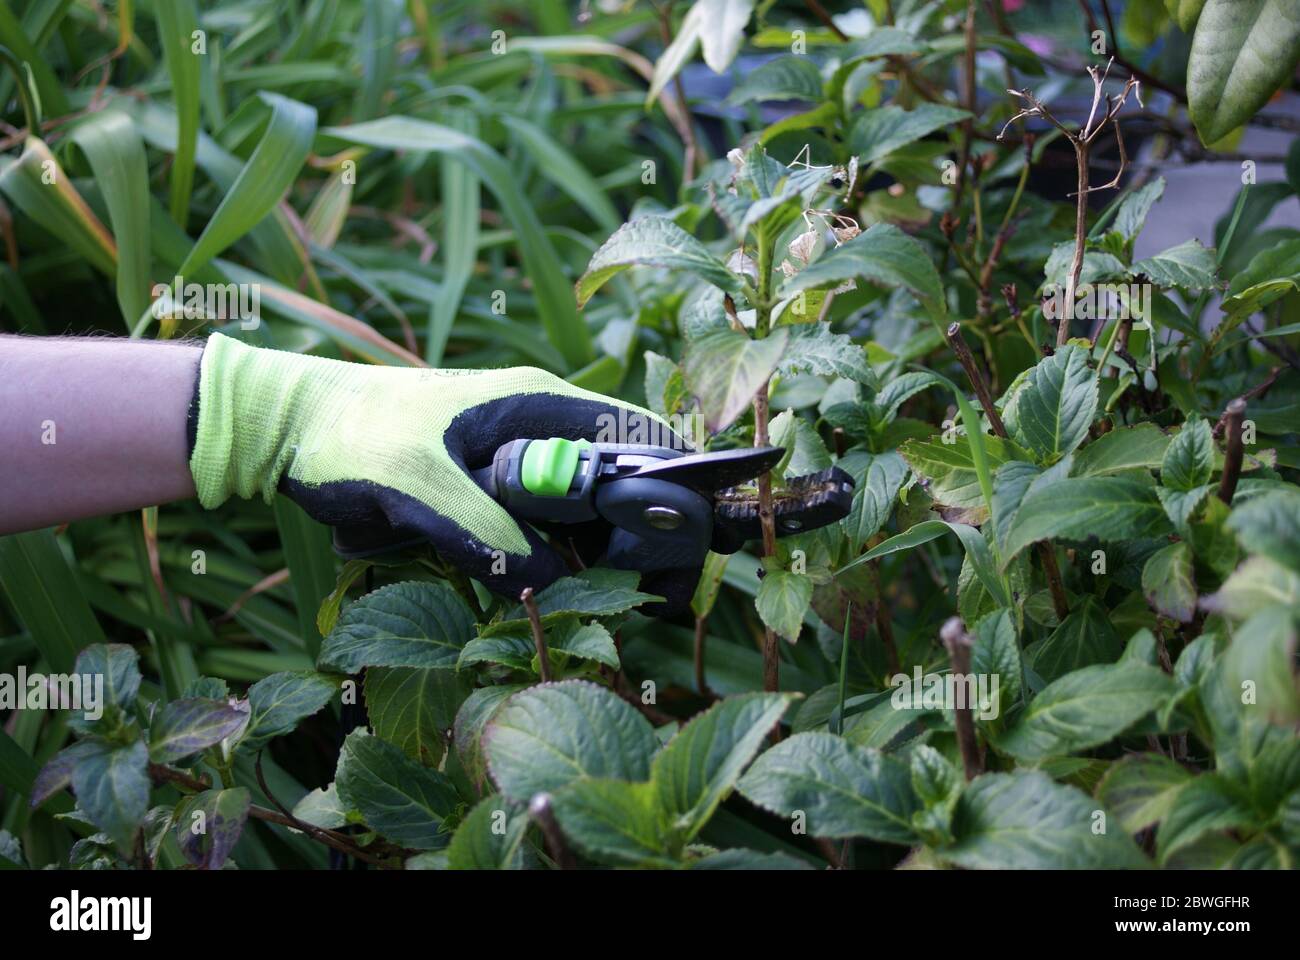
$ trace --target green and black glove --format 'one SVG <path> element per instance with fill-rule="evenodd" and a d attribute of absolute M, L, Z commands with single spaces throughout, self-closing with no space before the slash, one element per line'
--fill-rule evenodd
<path fill-rule="evenodd" d="M 545 371 L 528 367 L 478 371 L 379 367 L 252 347 L 215 333 L 204 348 L 197 388 L 190 412 L 191 470 L 201 504 L 213 509 L 232 495 L 272 499 L 277 490 L 286 494 L 318 521 L 335 526 L 384 520 L 398 533 L 429 541 L 442 557 L 497 592 L 516 597 L 526 585 L 539 589 L 569 572 L 561 557 L 528 526 L 519 524 L 475 483 L 467 471 L 489 464 L 498 447 L 513 439 L 555 437 L 593 440 L 620 410 L 662 421 L 649 411 L 576 387 Z M 682 574 L 680 589 L 693 588 L 695 572 Z"/>

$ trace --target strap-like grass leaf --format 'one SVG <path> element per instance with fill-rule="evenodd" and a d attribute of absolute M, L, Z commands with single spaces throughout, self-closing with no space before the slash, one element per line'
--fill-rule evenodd
<path fill-rule="evenodd" d="M 186 224 L 194 179 L 199 123 L 200 95 L 200 57 L 192 52 L 193 35 L 197 28 L 197 12 L 194 0 L 171 0 L 153 5 L 164 59 L 171 80 L 172 96 L 177 123 L 175 150 L 170 172 L 170 196 L 169 209 L 173 220 L 183 228 Z"/>

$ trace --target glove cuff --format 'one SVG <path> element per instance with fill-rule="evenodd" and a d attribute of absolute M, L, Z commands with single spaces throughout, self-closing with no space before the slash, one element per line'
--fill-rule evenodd
<path fill-rule="evenodd" d="M 248 498 L 259 494 L 269 503 L 273 499 L 280 476 L 294 455 L 302 394 L 312 367 L 329 361 L 281 351 L 252 347 L 220 334 L 210 335 L 200 361 L 198 382 L 189 413 L 192 435 L 189 465 L 199 501 L 206 509 L 216 508 L 232 495 Z"/>

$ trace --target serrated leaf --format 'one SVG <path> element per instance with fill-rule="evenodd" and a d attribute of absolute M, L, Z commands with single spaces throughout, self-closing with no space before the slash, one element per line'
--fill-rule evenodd
<path fill-rule="evenodd" d="M 324 638 L 319 657 L 321 668 L 352 674 L 368 666 L 451 668 L 455 666 L 462 646 L 475 632 L 474 619 L 468 607 L 449 585 L 439 582 L 403 582 L 383 587 L 351 603 L 340 616 L 334 629 Z"/>
<path fill-rule="evenodd" d="M 1133 426 L 1113 429 L 1076 451 L 1071 472 L 1075 476 L 1102 476 L 1139 468 L 1159 468 L 1171 441 L 1154 423 L 1140 423 Z"/>
<path fill-rule="evenodd" d="M 523 842 L 530 822 L 525 805 L 497 795 L 491 795 L 479 802 L 462 820 L 455 833 L 448 848 L 448 868 L 455 870 L 490 870 L 521 869 L 523 865 Z"/>
<path fill-rule="evenodd" d="M 803 372 L 827 376 L 839 376 L 875 388 L 878 381 L 868 362 L 864 348 L 854 342 L 849 336 L 832 332 L 828 323 L 816 322 L 793 326 L 783 357 L 777 369 L 782 374 Z"/>
<path fill-rule="evenodd" d="M 610 777 L 636 781 L 649 779 L 651 758 L 660 743 L 648 721 L 630 704 L 605 688 L 583 681 L 572 680 L 535 686 L 512 696 L 487 725 L 483 738 L 484 752 L 494 781 L 506 796 L 526 800 L 539 791 L 553 792 L 581 777 Z"/>
<path fill-rule="evenodd" d="M 953 822 L 956 843 L 937 851 L 941 857 L 969 869 L 1096 869 L 1137 868 L 1149 865 L 1129 836 L 1113 829 L 1099 835 L 1092 831 L 1095 802 L 1076 788 L 1055 783 L 1041 771 L 1019 771 L 1011 774 L 991 773 L 980 776 L 968 785 L 957 804 Z"/>
<path fill-rule="evenodd" d="M 1197 599 L 1192 550 L 1186 541 L 1179 541 L 1161 549 L 1149 557 L 1143 568 L 1142 577 L 1142 587 L 1144 595 L 1153 608 L 1162 615 L 1186 623 L 1191 622 L 1195 614 Z"/>
<path fill-rule="evenodd" d="M 656 788 L 659 805 L 680 843 L 689 843 L 710 818 L 735 785 L 742 771 L 761 748 L 769 732 L 779 721 L 793 699 L 791 695 L 755 693 L 729 697 L 694 718 L 681 729 L 653 760 L 651 778 Z"/>
<path fill-rule="evenodd" d="M 335 780 L 339 800 L 345 809 L 357 811 L 368 826 L 392 842 L 414 849 L 432 849 L 444 846 L 449 838 L 441 829 L 443 819 L 454 811 L 459 801 L 453 786 L 445 776 L 410 759 L 397 747 L 370 734 L 363 727 L 349 734 L 341 750 Z"/>
<path fill-rule="evenodd" d="M 339 685 L 338 680 L 310 671 L 275 673 L 257 682 L 248 690 L 249 716 L 248 725 L 238 745 L 242 749 L 255 751 L 271 739 L 292 732 L 303 719 L 318 712 L 338 693 Z"/>
<path fill-rule="evenodd" d="M 1145 276 L 1158 286 L 1166 288 L 1175 287 L 1186 290 L 1201 290 L 1214 286 L 1217 263 L 1214 251 L 1206 248 L 1197 239 L 1191 239 L 1135 263 L 1129 270 L 1133 276 Z"/>
<path fill-rule="evenodd" d="M 783 569 L 773 563 L 761 580 L 755 600 L 755 606 L 760 617 L 766 625 L 780 636 L 792 642 L 796 642 L 803 626 L 803 618 L 810 604 L 814 585 L 810 576 Z"/>
<path fill-rule="evenodd" d="M 1251 117 L 1291 75 L 1300 57 L 1300 9 L 1286 0 L 1207 0 L 1196 24 L 1187 70 L 1188 111 L 1204 144 L 1217 142 Z"/>
<path fill-rule="evenodd" d="M 1300 490 L 1282 489 L 1262 494 L 1234 507 L 1226 523 L 1237 536 L 1243 549 L 1252 554 L 1266 556 L 1296 572 L 1300 572 Z"/>
<path fill-rule="evenodd" d="M 1161 700 L 1174 694 L 1173 680 L 1158 669 L 1137 663 L 1095 665 L 1076 670 L 1055 680 L 1036 695 L 1014 724 L 997 741 L 997 748 L 1023 761 L 1032 762 L 1077 752 L 1106 743 L 1159 707 Z"/>
<path fill-rule="evenodd" d="M 1196 842 L 1209 833 L 1247 825 L 1255 819 L 1245 789 L 1217 773 L 1204 773 L 1194 778 L 1178 790 L 1162 821 L 1156 836 L 1156 844 L 1159 858 L 1162 864 L 1174 854 Z"/>
<path fill-rule="evenodd" d="M 1266 607 L 1254 615 L 1233 632 L 1231 643 L 1223 656 L 1223 672 L 1230 686 L 1243 694 L 1249 690 L 1255 697 L 1254 704 L 1273 723 L 1291 725 L 1300 719 L 1300 679 L 1296 671 L 1296 653 L 1300 630 L 1295 613 L 1283 606 Z"/>
<path fill-rule="evenodd" d="M 247 704 L 241 708 L 224 701 L 194 698 L 171 701 L 164 705 L 152 722 L 149 733 L 149 755 L 152 762 L 164 764 L 172 763 L 202 751 L 238 733 L 250 720 Z"/>
<path fill-rule="evenodd" d="M 1171 441 L 1161 464 L 1161 484 L 1171 489 L 1185 492 L 1207 484 L 1213 474 L 1214 460 L 1214 446 L 1211 431 L 1207 422 L 1198 416 L 1194 416 L 1185 423 L 1183 428 Z"/>
<path fill-rule="evenodd" d="M 1121 203 L 1111 229 L 1119 234 L 1130 244 L 1142 230 L 1151 209 L 1163 194 L 1166 184 L 1164 177 L 1157 177 L 1127 195 Z"/>
<path fill-rule="evenodd" d="M 813 868 L 808 862 L 778 851 L 764 853 L 758 851 L 740 848 L 733 848 L 708 855 L 690 863 L 690 870 L 808 870 Z"/>
<path fill-rule="evenodd" d="M 572 617 L 610 616 L 628 611 L 643 603 L 662 601 L 662 597 L 636 590 L 640 575 L 634 571 L 592 568 L 570 577 L 561 577 L 534 597 L 543 628 L 550 629 Z M 479 627 L 479 637 L 523 635 L 532 636 L 525 608 L 519 604 L 505 619 Z"/>
<path fill-rule="evenodd" d="M 1233 277 L 1226 292 L 1221 308 L 1234 326 L 1246 317 L 1296 290 L 1300 285 L 1300 238 L 1285 239 L 1275 246 L 1262 250 L 1253 257 L 1246 267 Z"/>
<path fill-rule="evenodd" d="M 779 294 L 784 300 L 799 292 L 858 278 L 888 287 L 901 287 L 914 295 L 934 318 L 946 315 L 946 305 L 938 272 L 922 244 L 891 224 L 877 223 L 858 236 L 829 251 L 785 283 Z"/>
<path fill-rule="evenodd" d="M 1097 789 L 1097 797 L 1118 819 L 1127 833 L 1136 833 L 1160 821 L 1166 816 L 1182 786 L 1192 779 L 1192 773 L 1180 764 L 1160 754 L 1142 753 L 1127 755 L 1111 766 Z"/>
<path fill-rule="evenodd" d="M 1002 559 L 1004 567 L 1022 550 L 1033 542 L 1059 538 L 1081 542 L 1093 537 L 1104 543 L 1163 536 L 1171 531 L 1170 523 L 1154 487 L 1128 478 L 1106 476 L 1069 478 L 1031 489 L 1024 497 L 1007 533 Z"/>
<path fill-rule="evenodd" d="M 701 412 L 709 429 L 718 432 L 731 424 L 749 407 L 758 391 L 764 388 L 783 358 L 789 335 L 790 327 L 778 327 L 763 339 L 753 339 L 742 333 L 730 330 L 712 332 L 687 343 L 683 365 L 683 376 L 687 389 L 699 400 Z"/>
<path fill-rule="evenodd" d="M 575 286 L 578 305 L 583 306 L 611 277 L 633 266 L 652 266 L 678 271 L 687 271 L 726 291 L 734 293 L 741 289 L 741 279 L 691 235 L 667 218 L 654 216 L 643 216 L 625 223 L 593 254 L 586 271 Z"/>
<path fill-rule="evenodd" d="M 1005 717 L 1022 695 L 1022 663 L 1013 617 L 1009 610 L 1001 609 L 986 616 L 977 623 L 973 631 L 975 639 L 971 653 L 971 670 L 974 674 L 997 678 L 998 690 L 997 717 L 988 719 L 995 722 Z"/>
<path fill-rule="evenodd" d="M 458 758 L 467 778 L 477 789 L 488 775 L 481 740 L 486 726 L 509 698 L 524 688 L 515 684 L 480 687 L 472 692 L 458 710 L 453 728 L 453 740 Z"/>
<path fill-rule="evenodd" d="M 936 502 L 947 506 L 968 509 L 986 506 L 969 444 L 958 436 L 953 443 L 933 440 L 908 440 L 899 447 L 898 452 L 922 481 L 923 488 Z M 1029 455 L 1012 441 L 991 435 L 983 437 L 990 470 L 997 471 L 1005 462 L 1022 460 Z"/>
<path fill-rule="evenodd" d="M 933 103 L 922 103 L 909 112 L 894 104 L 864 112 L 854 124 L 849 136 L 850 150 L 859 155 L 861 164 L 870 164 L 886 156 L 893 151 L 942 128 L 954 126 L 971 115 L 967 111 Z"/>
<path fill-rule="evenodd" d="M 445 750 L 445 734 L 454 722 L 457 710 L 469 694 L 471 684 L 456 672 L 438 669 L 372 668 L 367 670 L 364 683 L 364 693 L 367 715 L 375 735 L 399 747 L 409 757 L 427 766 L 437 767 Z"/>
<path fill-rule="evenodd" d="M 1245 620 L 1267 607 L 1277 604 L 1300 610 L 1300 576 L 1267 557 L 1255 556 L 1249 558 L 1231 573 L 1218 592 L 1205 599 L 1205 607 L 1240 620 Z"/>
<path fill-rule="evenodd" d="M 618 866 L 669 868 L 677 866 L 678 861 L 667 848 L 669 829 L 666 816 L 660 807 L 654 784 L 603 778 L 583 778 L 574 781 L 552 796 L 554 814 L 564 835 L 588 857 L 600 863 Z"/>
<path fill-rule="evenodd" d="M 77 656 L 73 672 L 78 675 L 103 678 L 103 706 L 113 705 L 126 709 L 134 703 L 139 690 L 142 678 L 138 665 L 139 656 L 133 647 L 123 644 L 93 644 L 80 652 Z"/>
<path fill-rule="evenodd" d="M 1097 377 L 1087 363 L 1087 350 L 1069 343 L 1038 363 L 1020 388 L 1013 395 L 1004 412 L 1006 426 L 1013 439 L 1044 462 L 1054 462 L 1072 451 L 1085 440 L 1097 408 L 1098 396 Z"/>
<path fill-rule="evenodd" d="M 131 855 L 134 851 L 134 837 L 148 809 L 150 782 L 147 771 L 148 751 L 142 740 L 126 746 L 112 747 L 92 752 L 80 758 L 72 772 L 71 783 L 79 807 L 101 831 L 110 836 L 122 852 Z"/>
<path fill-rule="evenodd" d="M 1094 597 L 1087 598 L 1060 623 L 1047 638 L 1030 647 L 1027 652 L 1027 661 L 1031 668 L 1045 680 L 1052 681 L 1085 666 L 1114 662 L 1122 653 L 1123 645 L 1110 620 L 1108 610 Z"/>
<path fill-rule="evenodd" d="M 850 473 L 855 482 L 851 511 L 841 524 L 852 549 L 856 551 L 881 529 L 888 519 L 900 490 L 908 475 L 908 466 L 897 450 L 878 455 L 862 451 L 852 451 L 839 461 L 838 466 Z"/>
<path fill-rule="evenodd" d="M 737 789 L 755 804 L 788 819 L 800 810 L 805 815 L 807 831 L 812 836 L 833 838 L 861 836 L 888 843 L 909 844 L 917 840 L 910 821 L 920 805 L 912 790 L 909 767 L 873 749 L 856 746 L 837 736 L 825 733 L 802 733 L 789 738 L 762 754 L 741 780 Z"/>
<path fill-rule="evenodd" d="M 208 790 L 184 799 L 176 810 L 174 836 L 183 856 L 195 867 L 206 870 L 219 870 L 231 854 L 243 830 L 251 805 L 251 793 L 246 787 Z"/>

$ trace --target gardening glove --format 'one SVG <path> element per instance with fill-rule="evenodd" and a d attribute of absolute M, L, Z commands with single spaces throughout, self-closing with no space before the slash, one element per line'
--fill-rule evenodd
<path fill-rule="evenodd" d="M 471 479 L 468 470 L 489 464 L 498 446 L 518 438 L 594 439 L 620 410 L 661 420 L 649 411 L 581 389 L 543 370 L 522 367 L 481 371 L 380 367 L 252 347 L 216 333 L 206 343 L 189 415 L 191 450 L 190 467 L 201 504 L 214 509 L 232 495 L 272 500 L 278 489 L 318 521 L 331 525 L 386 522 L 398 533 L 429 541 L 442 557 L 497 592 L 516 598 L 525 586 L 540 589 L 568 572 L 563 559 L 528 526 L 519 524 Z"/>

